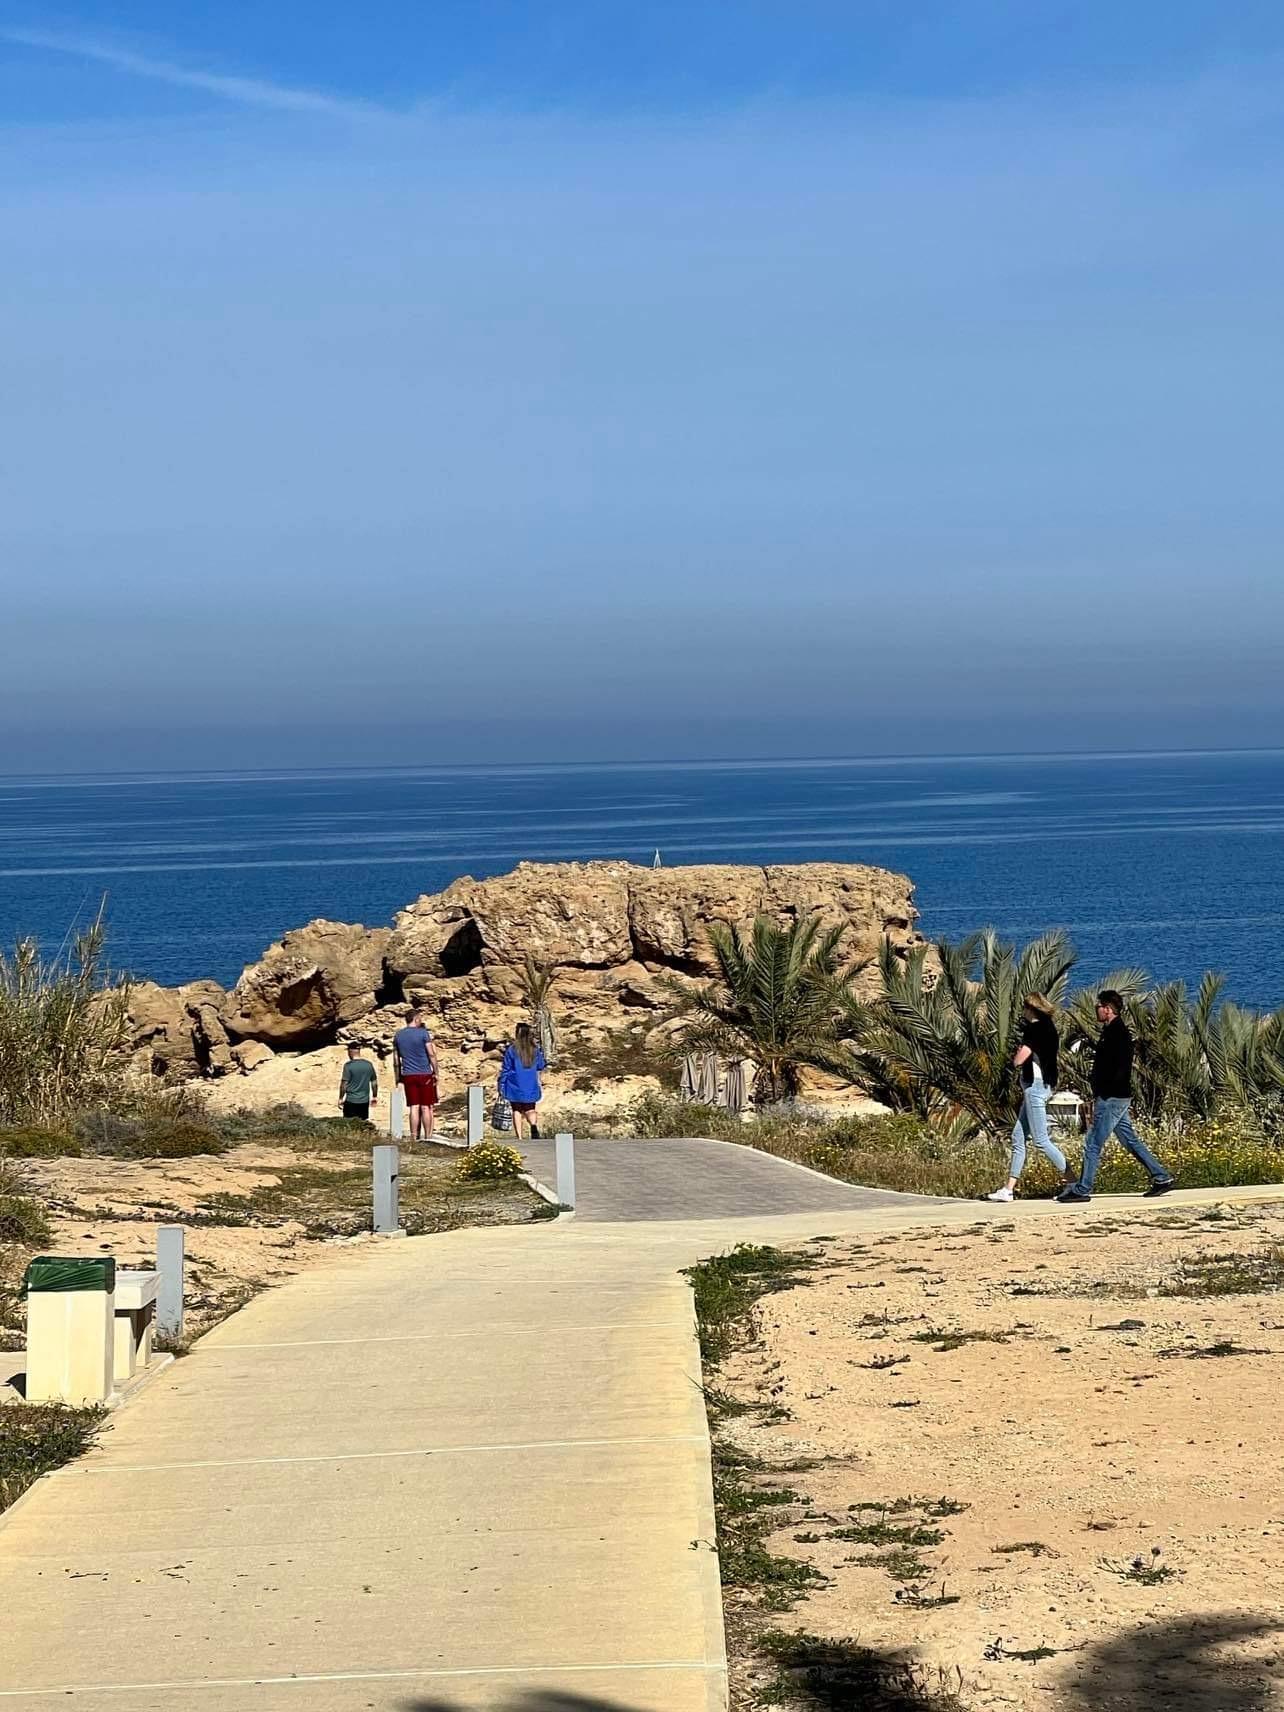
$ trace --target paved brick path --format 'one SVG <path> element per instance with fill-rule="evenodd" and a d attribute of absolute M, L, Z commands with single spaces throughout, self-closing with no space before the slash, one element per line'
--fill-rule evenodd
<path fill-rule="evenodd" d="M 682 1221 L 862 1210 L 923 1205 L 925 1198 L 851 1186 L 833 1181 L 742 1145 L 699 1139 L 588 1140 L 576 1143 L 577 1216 L 582 1220 L 601 1222 Z M 533 1175 L 550 1188 L 555 1187 L 554 1150 L 552 1140 L 522 1144 Z M 930 1202 L 938 1211 L 942 1203 L 938 1197 Z"/>

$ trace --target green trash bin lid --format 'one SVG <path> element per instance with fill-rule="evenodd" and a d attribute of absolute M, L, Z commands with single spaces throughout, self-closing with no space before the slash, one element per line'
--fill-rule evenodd
<path fill-rule="evenodd" d="M 91 1292 L 114 1293 L 116 1262 L 113 1256 L 86 1258 L 38 1256 L 29 1263 L 24 1274 L 21 1295 L 91 1291 Z"/>

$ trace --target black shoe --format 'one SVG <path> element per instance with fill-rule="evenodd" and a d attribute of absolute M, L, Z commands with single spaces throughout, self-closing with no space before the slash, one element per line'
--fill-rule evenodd
<path fill-rule="evenodd" d="M 1174 1178 L 1153 1181 L 1148 1189 L 1144 1193 L 1144 1198 L 1155 1198 L 1171 1192 L 1176 1186 Z"/>
<path fill-rule="evenodd" d="M 540 1127 L 536 1124 L 532 1123 L 530 1127 L 530 1135 L 531 1139 L 541 1139 Z"/>
<path fill-rule="evenodd" d="M 1063 1188 L 1056 1196 L 1056 1201 L 1062 1204 L 1076 1204 L 1087 1203 L 1092 1199 L 1090 1193 L 1081 1189 L 1075 1184 Z"/>

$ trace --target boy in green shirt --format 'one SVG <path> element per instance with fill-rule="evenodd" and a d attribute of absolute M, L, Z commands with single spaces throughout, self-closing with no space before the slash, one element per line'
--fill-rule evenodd
<path fill-rule="evenodd" d="M 378 1095 L 376 1066 L 360 1055 L 360 1047 L 349 1043 L 347 1061 L 343 1067 L 339 1092 L 339 1102 L 344 1118 L 368 1121 L 371 1103 L 377 1101 Z"/>

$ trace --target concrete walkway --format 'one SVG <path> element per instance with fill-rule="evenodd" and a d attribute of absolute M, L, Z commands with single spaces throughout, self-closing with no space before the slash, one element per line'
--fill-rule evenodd
<path fill-rule="evenodd" d="M 597 1222 L 682 1221 L 862 1210 L 884 1207 L 941 1206 L 939 1197 L 918 1197 L 848 1185 L 736 1143 L 694 1139 L 588 1140 L 576 1144 L 577 1218 Z M 555 1185 L 554 1142 L 546 1140 L 521 1144 L 533 1174 L 551 1190 Z"/>
<path fill-rule="evenodd" d="M 802 1241 L 813 1235 L 1022 1216 L 1094 1217 L 1098 1210 L 910 1203 L 707 1221 L 605 1223 L 582 1219 L 367 1245 L 256 1299 L 112 1420 L 98 1451 L 39 1483 L 0 1523 L 0 1705 L 63 1705 L 131 1712 L 707 1712 L 725 1705 L 725 1673 L 706 1430 L 690 1298 L 678 1268 L 741 1240 Z"/>

